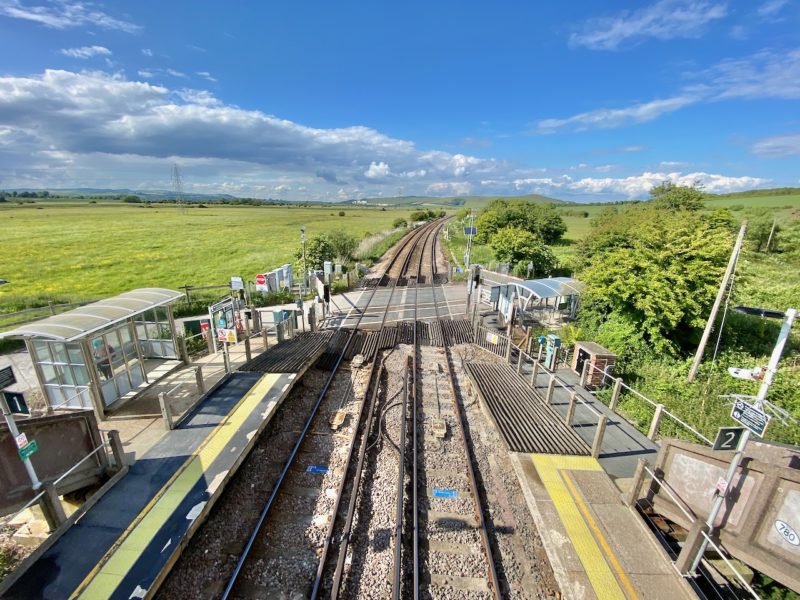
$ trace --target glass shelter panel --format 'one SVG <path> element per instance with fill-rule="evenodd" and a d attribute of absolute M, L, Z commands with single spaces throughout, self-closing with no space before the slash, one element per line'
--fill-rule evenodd
<path fill-rule="evenodd" d="M 136 331 L 140 342 L 144 358 L 176 358 L 177 356 L 170 325 L 167 309 L 163 307 L 158 307 L 144 312 L 136 316 Z"/>
<path fill-rule="evenodd" d="M 41 374 L 43 388 L 51 407 L 56 408 L 91 408 L 88 374 L 82 353 L 79 344 L 58 342 L 34 341 L 32 345 L 32 357 L 36 363 Z"/>

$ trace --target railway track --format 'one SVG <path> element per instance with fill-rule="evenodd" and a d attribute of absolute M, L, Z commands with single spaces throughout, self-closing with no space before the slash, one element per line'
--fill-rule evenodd
<path fill-rule="evenodd" d="M 413 360 L 409 362 L 411 384 L 412 427 L 411 522 L 406 528 L 411 537 L 409 546 L 410 560 L 395 562 L 395 581 L 409 580 L 412 586 L 402 591 L 399 586 L 394 589 L 394 597 L 437 597 L 436 588 L 455 588 L 464 596 L 501 598 L 501 592 L 481 495 L 473 466 L 476 462 L 467 435 L 466 418 L 460 405 L 450 351 L 446 343 L 442 348 L 423 348 L 415 332 Z M 436 297 L 436 235 L 430 244 L 429 260 L 430 284 L 437 318 L 428 325 L 435 333 L 428 333 L 432 337 L 441 337 L 442 321 Z M 402 577 L 404 565 L 411 567 L 411 577 Z M 465 480 L 467 484 L 466 498 L 462 493 Z M 422 270 L 422 255 L 418 267 Z"/>
<path fill-rule="evenodd" d="M 405 283 L 416 285 L 419 273 L 419 265 L 414 276 L 410 276 L 409 267 L 417 256 L 421 265 L 425 244 L 441 225 L 435 222 L 411 233 L 397 250 L 380 276 L 371 282 L 372 291 L 334 364 L 302 429 L 287 435 L 297 434 L 297 438 L 236 564 L 221 598 L 246 597 L 253 594 L 252 581 L 258 581 L 260 568 L 270 548 L 282 542 L 274 536 L 278 527 L 268 531 L 271 522 L 292 523 L 293 517 L 320 508 L 310 500 L 322 491 L 309 476 L 323 474 L 327 485 L 322 506 L 329 519 L 321 544 L 322 549 L 311 590 L 311 598 L 317 598 L 327 586 L 325 578 L 333 548 L 338 546 L 333 580 L 338 572 L 340 582 L 347 545 L 341 550 L 343 534 L 352 523 L 352 515 L 346 519 L 340 518 L 340 507 L 354 503 L 353 485 L 348 485 L 349 475 L 354 467 L 352 463 L 353 453 L 358 444 L 361 465 L 370 428 L 364 423 L 371 423 L 375 410 L 376 391 L 382 368 L 374 359 L 365 376 L 340 384 L 336 394 L 330 394 L 336 387 L 334 381 L 359 329 L 362 319 L 379 288 L 389 286 L 390 293 L 381 323 L 382 332 L 395 289 Z M 330 412 L 337 402 L 348 424 L 342 435 L 347 438 L 345 446 L 338 444 L 336 434 L 322 434 L 319 416 Z M 314 464 L 317 456 L 329 459 L 335 464 L 332 474 L 326 466 Z M 296 457 L 302 453 L 306 463 L 314 463 L 305 470 L 295 467 Z M 332 500 L 328 495 L 332 482 L 337 486 Z M 301 580 L 290 582 L 295 589 L 304 587 Z M 251 587 L 240 583 L 246 573 Z M 341 461 L 337 455 L 341 448 L 347 448 Z M 370 397 L 370 407 L 365 420 L 365 408 Z M 361 402 L 354 400 L 359 394 L 365 397 Z M 291 535 L 291 527 L 285 529 Z"/>

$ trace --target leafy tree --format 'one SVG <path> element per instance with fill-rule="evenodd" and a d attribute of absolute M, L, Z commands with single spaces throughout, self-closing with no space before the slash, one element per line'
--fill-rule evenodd
<path fill-rule="evenodd" d="M 489 244 L 498 260 L 509 263 L 513 266 L 515 272 L 521 272 L 527 275 L 527 265 L 533 262 L 533 271 L 536 276 L 549 275 L 557 265 L 557 261 L 552 252 L 539 237 L 521 228 L 507 227 L 496 232 L 492 237 Z"/>
<path fill-rule="evenodd" d="M 309 239 L 306 245 L 306 251 L 305 255 L 307 268 L 321 270 L 325 261 L 329 261 L 333 260 L 335 253 L 333 246 L 327 235 L 315 235 Z M 302 272 L 303 262 L 303 252 L 301 247 L 295 255 L 296 261 L 300 272 Z"/>
<path fill-rule="evenodd" d="M 346 213 L 344 212 L 346 211 L 339 211 L 337 216 L 344 217 Z"/>
<path fill-rule="evenodd" d="M 398 218 L 394 220 L 392 224 L 393 228 L 403 228 L 407 227 L 408 224 L 405 218 Z"/>
<path fill-rule="evenodd" d="M 695 186 L 690 187 L 677 185 L 669 181 L 666 181 L 658 186 L 654 186 L 650 191 L 652 198 L 651 202 L 659 208 L 669 210 L 681 210 L 698 211 L 704 207 L 705 194 Z"/>
<path fill-rule="evenodd" d="M 734 234 L 727 222 L 716 215 L 704 215 L 685 210 L 676 211 L 669 219 L 664 219 L 660 208 L 651 204 L 631 209 L 595 229 L 580 246 L 578 279 L 588 284 L 582 299 L 582 318 L 602 339 L 603 329 L 609 326 L 622 332 L 609 347 L 618 352 L 627 351 L 628 340 L 636 339 L 656 353 L 676 355 L 696 342 L 704 325 L 731 249 Z"/>
<path fill-rule="evenodd" d="M 567 227 L 558 211 L 550 204 L 535 203 L 522 200 L 514 200 L 498 199 L 492 201 L 481 213 L 476 221 L 478 232 L 477 238 L 479 242 L 487 242 L 499 229 L 510 226 L 523 229 L 540 237 L 546 244 L 552 244 L 558 241 L 566 231 Z"/>
<path fill-rule="evenodd" d="M 326 234 L 328 241 L 332 249 L 333 255 L 339 259 L 343 263 L 349 262 L 352 258 L 358 246 L 358 240 L 352 235 L 340 230 Z"/>

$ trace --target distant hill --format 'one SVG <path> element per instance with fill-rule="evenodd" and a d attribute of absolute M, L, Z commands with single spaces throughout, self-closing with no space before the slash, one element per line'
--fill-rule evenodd
<path fill-rule="evenodd" d="M 800 188 L 794 187 L 784 187 L 780 188 L 774 188 L 760 189 L 722 194 L 708 194 L 709 198 L 745 198 L 767 196 L 781 196 L 800 195 Z"/>
<path fill-rule="evenodd" d="M 470 208 L 482 208 L 493 200 L 500 198 L 519 200 L 526 200 L 530 202 L 537 202 L 561 204 L 574 204 L 571 202 L 560 200 L 537 194 L 518 196 L 493 195 L 489 196 L 459 196 L 443 197 L 423 196 L 379 197 L 344 201 L 339 204 L 376 206 L 407 207 Z"/>

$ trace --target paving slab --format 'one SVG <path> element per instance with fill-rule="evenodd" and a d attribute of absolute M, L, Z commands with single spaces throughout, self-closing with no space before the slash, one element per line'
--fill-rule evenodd
<path fill-rule="evenodd" d="M 522 487 L 529 510 L 542 538 L 543 544 L 564 597 L 574 599 L 623 600 L 662 598 L 678 599 L 695 597 L 689 585 L 673 570 L 671 561 L 635 512 L 622 503 L 619 492 L 596 459 L 588 457 L 511 453 L 511 460 Z"/>
<path fill-rule="evenodd" d="M 200 523 L 221 490 L 220 485 L 254 442 L 255 435 L 270 419 L 297 379 L 297 373 L 272 374 L 234 373 L 196 407 L 180 427 L 167 433 L 131 467 L 129 472 L 14 582 L 3 598 L 134 598 L 158 581 L 163 568 L 177 556 L 175 552 Z"/>

